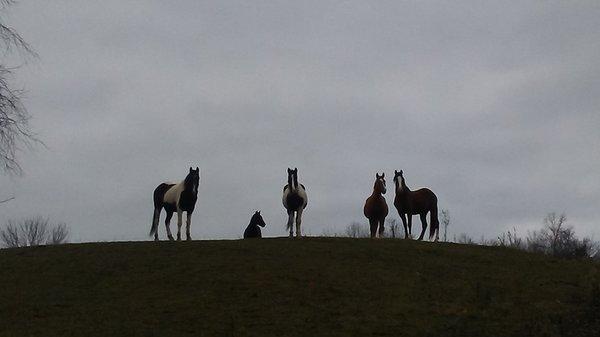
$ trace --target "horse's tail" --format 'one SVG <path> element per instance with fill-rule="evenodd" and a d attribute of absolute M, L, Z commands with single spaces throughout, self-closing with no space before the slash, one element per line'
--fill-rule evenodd
<path fill-rule="evenodd" d="M 160 208 L 155 208 L 152 221 L 151 228 L 149 235 L 151 236 L 155 234 L 158 228 L 159 222 Z"/>
<path fill-rule="evenodd" d="M 430 241 L 433 237 L 435 233 L 436 235 L 436 241 L 438 240 L 439 236 L 439 224 L 438 213 L 437 200 L 436 200 L 431 210 L 431 215 L 430 224 L 431 222 L 430 231 Z"/>

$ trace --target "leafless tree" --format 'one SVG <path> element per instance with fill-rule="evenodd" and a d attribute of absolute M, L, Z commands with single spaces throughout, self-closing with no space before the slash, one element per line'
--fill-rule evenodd
<path fill-rule="evenodd" d="M 546 228 L 545 234 L 547 235 L 551 250 L 554 254 L 564 242 L 573 238 L 574 234 L 570 227 L 565 226 L 566 219 L 566 215 L 563 213 L 558 215 L 554 212 L 548 214 L 544 219 L 545 230 Z"/>
<path fill-rule="evenodd" d="M 465 233 L 461 233 L 458 237 L 458 238 L 456 237 L 455 236 L 453 241 L 462 244 L 476 244 L 475 240 L 472 239 L 469 235 Z"/>
<path fill-rule="evenodd" d="M 543 253 L 555 256 L 555 257 L 570 258 L 592 257 L 598 253 L 598 244 L 588 238 L 580 239 L 576 237 L 573 227 L 566 225 L 567 218 L 564 213 L 559 215 L 554 212 L 548 213 L 544 220 L 544 226 L 541 230 L 530 232 L 527 238 L 527 249 L 531 251 Z"/>
<path fill-rule="evenodd" d="M 39 142 L 29 127 L 30 116 L 22 101 L 24 91 L 21 89 L 15 89 L 10 84 L 10 79 L 15 68 L 7 65 L 4 59 L 0 62 L 0 167 L 3 172 L 21 174 L 21 168 L 17 160 L 17 153 L 24 146 L 30 146 L 34 143 Z M 10 54 L 15 50 L 18 51 L 23 59 L 38 57 L 29 44 L 12 28 L 6 25 L 0 17 L 0 49 L 4 49 L 3 57 Z M 5 10 L 16 1 L 12 0 L 0 0 L 0 12 Z"/>
<path fill-rule="evenodd" d="M 497 239 L 497 245 L 505 247 L 507 247 L 519 249 L 524 249 L 525 245 L 522 239 L 518 235 L 515 228 L 513 226 L 513 229 L 501 234 Z"/>
<path fill-rule="evenodd" d="M 13 248 L 21 246 L 20 233 L 20 227 L 15 224 L 11 221 L 9 221 L 5 228 L 0 230 L 0 239 L 5 247 Z"/>
<path fill-rule="evenodd" d="M 449 225 L 451 221 L 449 210 L 445 209 L 442 209 L 441 212 L 441 222 L 444 228 L 444 232 L 443 241 L 447 241 L 447 230 Z"/>
<path fill-rule="evenodd" d="M 47 241 L 48 233 L 48 218 L 36 217 L 29 219 L 25 219 L 21 227 L 23 236 L 26 240 L 26 246 L 37 246 L 43 244 Z"/>
<path fill-rule="evenodd" d="M 400 229 L 399 221 L 397 219 L 391 218 L 392 219 L 388 219 L 388 226 L 390 229 L 390 231 L 389 231 L 392 238 L 400 237 L 399 236 L 401 232 Z"/>
<path fill-rule="evenodd" d="M 370 234 L 368 228 L 357 222 L 353 222 L 347 226 L 345 232 L 345 236 L 353 238 L 366 238 L 370 236 Z"/>
<path fill-rule="evenodd" d="M 11 248 L 42 245 L 47 244 L 59 244 L 66 243 L 68 239 L 69 233 L 68 227 L 63 223 L 56 225 L 51 225 L 47 218 L 39 217 L 34 217 L 17 222 L 10 220 L 5 227 L 0 230 L 0 242 L 4 247 Z"/>
<path fill-rule="evenodd" d="M 68 239 L 69 233 L 69 231 L 66 225 L 67 224 L 62 223 L 57 225 L 52 229 L 52 230 L 49 237 L 48 244 L 56 245 L 66 243 Z"/>

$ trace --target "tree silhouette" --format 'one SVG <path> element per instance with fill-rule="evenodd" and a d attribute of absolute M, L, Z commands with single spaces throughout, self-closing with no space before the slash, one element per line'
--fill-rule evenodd
<path fill-rule="evenodd" d="M 10 81 L 15 67 L 11 67 L 6 64 L 6 57 L 18 51 L 20 57 L 25 61 L 31 57 L 35 58 L 37 55 L 27 42 L 12 28 L 6 25 L 3 18 L 0 15 L 0 48 L 4 49 L 3 57 L 0 61 L 0 169 L 6 173 L 20 174 L 22 171 L 17 159 L 17 153 L 21 150 L 23 146 L 29 147 L 33 143 L 38 141 L 30 128 L 29 124 L 30 116 L 22 101 L 24 90 L 15 88 L 11 86 Z M 14 4 L 15 0 L 0 0 L 0 14 L 6 11 L 9 6 Z"/>

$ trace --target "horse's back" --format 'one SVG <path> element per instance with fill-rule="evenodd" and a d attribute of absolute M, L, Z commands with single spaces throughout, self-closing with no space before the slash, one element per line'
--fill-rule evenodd
<path fill-rule="evenodd" d="M 410 191 L 408 195 L 396 196 L 394 204 L 398 211 L 402 213 L 409 214 L 420 214 L 425 213 L 433 209 L 437 208 L 437 197 L 434 192 L 427 188 L 421 188 L 414 191 Z"/>
<path fill-rule="evenodd" d="M 437 197 L 434 192 L 427 188 L 422 188 L 415 191 L 414 192 L 416 196 L 427 203 L 432 204 L 436 204 L 437 206 Z"/>
<path fill-rule="evenodd" d="M 154 191 L 153 196 L 155 207 L 161 207 L 163 202 L 164 196 L 169 189 L 174 186 L 176 185 L 172 183 L 162 183 L 156 187 Z"/>

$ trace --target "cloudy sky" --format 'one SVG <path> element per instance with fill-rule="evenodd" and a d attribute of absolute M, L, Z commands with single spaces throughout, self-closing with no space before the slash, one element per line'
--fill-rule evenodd
<path fill-rule="evenodd" d="M 25 173 L 22 177 L 0 177 L 0 200 L 14 195 L 16 199 L 0 207 L 0 222 L 39 214 L 70 225 L 73 241 L 120 240 L 145 240 L 150 227 L 153 189 L 161 182 L 183 180 L 190 165 L 202 169 L 198 206 L 193 218 L 192 235 L 197 239 L 239 238 L 254 209 L 261 209 L 268 224 L 262 233 L 267 236 L 285 235 L 286 215 L 280 200 L 287 167 L 299 167 L 299 180 L 307 187 L 309 202 L 302 224 L 307 235 L 340 232 L 352 221 L 366 222 L 361 209 L 372 189 L 375 173 L 385 171 L 389 188 L 394 169 L 403 169 L 410 188 L 427 186 L 438 194 L 440 208 L 449 210 L 452 218 L 450 233 L 492 237 L 514 227 L 523 232 L 538 227 L 547 212 L 565 212 L 578 233 L 600 239 L 598 208 L 600 195 L 600 1 L 439 2 L 435 1 L 288 1 L 20 1 L 3 16 L 36 50 L 41 58 L 18 69 L 15 84 L 27 88 L 26 104 L 33 117 L 32 126 L 48 146 L 24 153 L 20 156 Z M 392 206 L 394 189 L 388 188 L 387 201 Z"/>

